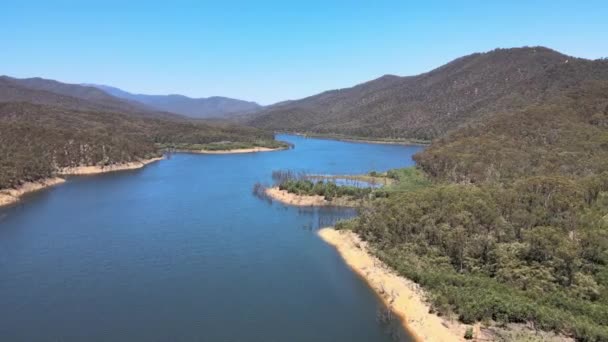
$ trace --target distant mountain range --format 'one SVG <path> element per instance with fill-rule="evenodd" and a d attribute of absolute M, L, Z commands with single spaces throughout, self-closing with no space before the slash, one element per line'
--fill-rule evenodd
<path fill-rule="evenodd" d="M 152 109 L 170 112 L 179 114 L 194 118 L 208 118 L 231 119 L 246 114 L 254 112 L 262 108 L 258 103 L 224 97 L 216 96 L 205 98 L 192 98 L 181 95 L 156 95 L 134 94 L 115 87 L 105 85 L 89 84 L 87 85 L 97 88 L 113 96 L 142 104 Z"/>
<path fill-rule="evenodd" d="M 154 115 L 154 112 L 140 103 L 126 101 L 110 95 L 94 87 L 72 84 L 62 83 L 57 81 L 40 78 L 33 78 L 21 79 L 4 76 L 0 76 L 0 102 L 27 102 L 35 104 L 57 106 L 70 109 L 81 110 L 93 110 L 108 111 Z"/>
<path fill-rule="evenodd" d="M 595 79 L 605 79 L 608 72 L 605 62 L 587 60 L 568 56 L 544 47 L 525 47 L 523 48 L 497 49 L 486 53 L 475 53 L 455 60 L 432 71 L 415 76 L 402 77 L 389 75 L 349 88 L 328 91 L 299 100 L 282 102 L 265 108 L 250 117 L 249 123 L 260 128 L 301 132 L 342 134 L 353 136 L 430 139 L 442 136 L 453 130 L 501 113 L 535 104 L 565 89 L 576 87 L 582 82 Z"/>
<path fill-rule="evenodd" d="M 54 176 L 60 168 L 85 165 L 107 165 L 135 161 L 160 155 L 162 148 L 201 149 L 207 144 L 228 142 L 248 146 L 275 146 L 274 135 L 270 132 L 231 123 L 213 122 L 197 120 L 173 113 L 152 108 L 133 100 L 118 98 L 94 87 L 74 84 L 68 84 L 40 78 L 19 79 L 0 75 L 0 190 L 17 187 L 24 183 Z"/>

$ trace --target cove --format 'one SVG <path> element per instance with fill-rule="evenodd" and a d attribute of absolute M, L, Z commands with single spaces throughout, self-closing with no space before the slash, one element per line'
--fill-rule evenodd
<path fill-rule="evenodd" d="M 393 341 L 388 327 L 376 319 L 381 303 L 371 289 L 347 267 L 336 252 L 317 237 L 313 230 L 354 214 L 353 210 L 330 208 L 294 208 L 265 201 L 251 194 L 255 182 L 270 183 L 273 170 L 287 169 L 318 174 L 357 174 L 413 165 L 411 156 L 423 147 L 345 142 L 279 134 L 278 139 L 295 144 L 293 149 L 275 152 L 223 155 L 177 154 L 139 170 L 71 178 L 64 184 L 27 196 L 18 204 L 0 209 L 0 340 L 15 341 Z M 409 340 L 402 331 L 400 339 Z"/>

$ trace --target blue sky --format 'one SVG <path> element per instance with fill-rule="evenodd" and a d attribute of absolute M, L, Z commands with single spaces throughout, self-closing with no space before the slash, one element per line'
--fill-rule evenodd
<path fill-rule="evenodd" d="M 46 1 L 5 1 L 0 7 L 0 73 L 18 77 L 40 76 L 72 83 L 98 83 L 116 86 L 132 92 L 157 94 L 176 93 L 197 97 L 220 95 L 252 100 L 265 104 L 308 96 L 325 90 L 346 87 L 387 74 L 410 75 L 427 71 L 462 55 L 504 47 L 543 45 L 570 55 L 594 59 L 608 56 L 608 1 L 377 1 L 253 1 L 247 2 L 225 1 L 151 1 Z"/>

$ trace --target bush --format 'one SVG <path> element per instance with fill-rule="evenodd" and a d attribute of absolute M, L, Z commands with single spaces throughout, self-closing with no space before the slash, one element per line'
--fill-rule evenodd
<path fill-rule="evenodd" d="M 464 337 L 466 340 L 470 340 L 474 338 L 473 332 L 473 328 L 472 327 L 468 327 L 465 332 Z"/>

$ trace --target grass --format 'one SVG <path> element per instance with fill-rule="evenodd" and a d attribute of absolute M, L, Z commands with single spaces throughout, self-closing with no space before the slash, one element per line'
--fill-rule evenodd
<path fill-rule="evenodd" d="M 336 198 L 344 197 L 358 200 L 367 199 L 383 198 L 388 197 L 392 194 L 415 191 L 431 185 L 431 183 L 421 171 L 414 167 L 393 169 L 383 173 L 372 171 L 364 175 L 331 176 L 319 175 L 309 175 L 286 171 L 275 171 L 272 175 L 280 189 L 299 195 L 320 195 L 329 200 Z M 378 188 L 349 185 L 338 185 L 332 180 L 336 179 L 347 179 L 365 182 L 372 184 L 383 184 Z"/>

